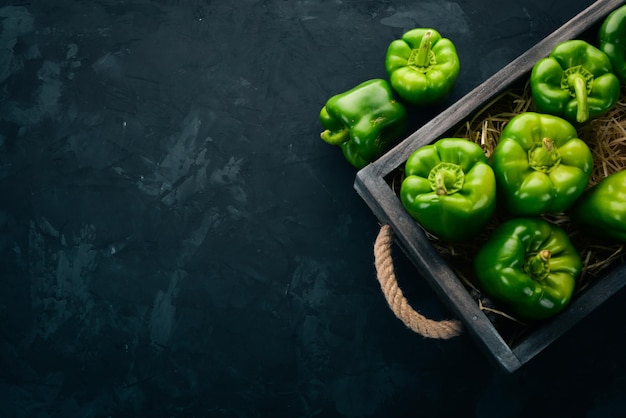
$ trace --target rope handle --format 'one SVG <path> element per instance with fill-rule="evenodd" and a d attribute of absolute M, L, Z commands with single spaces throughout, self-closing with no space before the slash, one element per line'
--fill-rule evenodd
<path fill-rule="evenodd" d="M 392 230 L 389 225 L 382 225 L 374 246 L 374 256 L 378 282 L 389 306 L 397 318 L 401 320 L 409 329 L 427 338 L 448 339 L 458 336 L 462 333 L 462 325 L 460 321 L 456 320 L 445 320 L 437 321 L 425 317 L 411 307 L 398 285 L 394 269 L 391 249 L 393 241 Z"/>

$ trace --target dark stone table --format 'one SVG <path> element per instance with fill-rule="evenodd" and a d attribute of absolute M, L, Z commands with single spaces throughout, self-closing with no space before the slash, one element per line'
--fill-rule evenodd
<path fill-rule="evenodd" d="M 372 246 L 379 229 L 376 219 L 353 189 L 356 170 L 346 163 L 338 149 L 320 141 L 318 114 L 326 99 L 370 78 L 385 77 L 383 62 L 387 44 L 412 27 L 433 26 L 457 45 L 463 70 L 445 108 L 592 3 L 592 0 L 328 1 L 93 0 L 3 0 L 0 13 L 0 417 L 482 417 L 618 417 L 626 410 L 626 357 L 624 353 L 624 296 L 621 292 L 516 373 L 508 375 L 494 367 L 466 334 L 448 341 L 429 340 L 410 332 L 391 314 L 376 282 Z M 410 262 L 396 252 L 397 274 L 412 278 L 406 292 L 423 314 L 442 319 L 450 315 Z M 433 115 L 425 113 L 411 121 L 417 127 Z"/>

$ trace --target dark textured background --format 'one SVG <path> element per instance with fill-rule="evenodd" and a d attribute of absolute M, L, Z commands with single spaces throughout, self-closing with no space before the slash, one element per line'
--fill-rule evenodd
<path fill-rule="evenodd" d="M 383 62 L 387 44 L 414 26 L 433 26 L 457 45 L 463 70 L 446 107 L 585 8 L 592 0 L 333 1 L 85 0 L 3 0 L 0 5 L 0 403 L 1 417 L 494 417 L 626 417 L 626 375 L 624 307 L 626 296 L 620 293 L 516 373 L 509 376 L 492 366 L 467 335 L 448 341 L 429 341 L 406 330 L 388 310 L 375 278 L 372 249 L 378 222 L 353 189 L 355 172 L 337 150 L 319 140 L 318 112 L 328 98 L 367 79 L 385 76 Z M 407 284 L 407 294 L 423 313 L 437 318 L 450 316 L 417 271 L 398 251 L 395 265 Z M 431 115 L 422 114 L 412 121 L 417 127 Z"/>

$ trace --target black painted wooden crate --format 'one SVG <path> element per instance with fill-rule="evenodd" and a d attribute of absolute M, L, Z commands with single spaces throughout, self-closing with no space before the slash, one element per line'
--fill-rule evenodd
<path fill-rule="evenodd" d="M 513 372 L 530 360 L 619 290 L 626 284 L 626 262 L 611 267 L 605 275 L 596 280 L 583 291 L 576 295 L 566 310 L 535 328 L 515 343 L 509 344 L 487 315 L 483 312 L 467 287 L 428 239 L 422 230 L 405 210 L 390 183 L 393 173 L 402 167 L 412 152 L 420 147 L 434 142 L 438 139 L 447 136 L 479 110 L 496 97 L 528 77 L 533 66 L 539 59 L 547 56 L 557 43 L 582 36 L 586 32 L 596 28 L 609 13 L 623 4 L 624 0 L 598 0 L 536 45 L 423 126 L 378 160 L 358 172 L 354 184 L 355 189 L 368 205 L 382 224 L 390 224 L 400 246 L 451 311 L 458 316 L 469 333 L 493 361 L 507 371 Z"/>

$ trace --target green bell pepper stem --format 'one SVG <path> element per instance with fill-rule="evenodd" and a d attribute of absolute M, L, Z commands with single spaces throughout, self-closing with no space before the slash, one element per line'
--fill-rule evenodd
<path fill-rule="evenodd" d="M 626 44 L 623 39 L 626 39 L 626 4 L 616 9 L 607 16 L 603 22 L 598 32 L 599 49 L 605 53 L 610 59 L 614 72 L 620 80 L 621 84 L 626 84 Z"/>
<path fill-rule="evenodd" d="M 598 237 L 626 243 L 626 169 L 612 174 L 599 181 L 596 185 L 587 190 L 571 209 L 570 214 L 573 221 L 582 228 L 585 232 Z"/>
<path fill-rule="evenodd" d="M 441 162 L 430 171 L 428 178 L 431 184 L 432 190 L 436 192 L 437 195 L 441 196 L 455 193 L 463 188 L 464 180 L 464 174 L 462 169 L 456 164 Z"/>
<path fill-rule="evenodd" d="M 338 145 L 350 140 L 350 134 L 349 129 L 344 128 L 334 132 L 329 129 L 324 130 L 320 135 L 323 140 L 329 144 L 334 145 Z"/>
<path fill-rule="evenodd" d="M 407 125 L 407 113 L 405 107 L 395 99 L 393 92 L 388 82 L 383 79 L 374 79 L 366 81 L 343 93 L 331 97 L 322 108 L 319 115 L 320 123 L 324 129 L 320 134 L 321 139 L 331 145 L 336 145 L 340 147 L 346 160 L 356 168 L 362 168 L 379 157 L 401 139 L 405 133 Z"/>
<path fill-rule="evenodd" d="M 430 61 L 431 45 L 432 31 L 426 31 L 422 37 L 420 41 L 419 47 L 415 50 L 413 50 L 409 59 L 408 64 L 412 66 L 421 67 L 426 67 L 429 65 Z"/>
<path fill-rule="evenodd" d="M 531 92 L 534 110 L 540 113 L 546 113 L 561 117 L 572 123 L 581 124 L 598 116 L 615 106 L 620 94 L 620 81 L 613 72 L 611 62 L 608 56 L 599 49 L 583 40 L 569 40 L 556 45 L 548 57 L 539 60 L 533 67 L 530 77 Z"/>
<path fill-rule="evenodd" d="M 586 84 L 587 86 L 586 80 L 579 74 L 573 74 L 568 77 L 568 81 L 570 85 L 574 90 L 577 104 L 576 119 L 577 122 L 582 123 L 588 120 L 589 116 L 588 103 L 587 89 Z"/>
<path fill-rule="evenodd" d="M 540 281 L 544 280 L 548 275 L 550 271 L 549 263 L 552 251 L 545 249 L 534 254 L 530 254 L 526 259 L 524 263 L 524 270 L 533 280 Z"/>
<path fill-rule="evenodd" d="M 560 213 L 568 209 L 584 191 L 588 184 L 593 166 L 593 158 L 589 147 L 580 139 L 574 126 L 560 117 L 532 112 L 524 112 L 514 117 L 507 123 L 502 131 L 491 159 L 498 187 L 498 195 L 507 211 L 514 215 L 536 216 L 546 213 Z"/>
<path fill-rule="evenodd" d="M 523 320 L 539 320 L 551 317 L 560 312 L 569 304 L 582 269 L 582 260 L 576 249 L 563 229 L 541 218 L 529 217 L 521 217 L 508 220 L 498 226 L 492 233 L 484 245 L 480 247 L 474 259 L 474 271 L 477 288 L 505 311 Z"/>
<path fill-rule="evenodd" d="M 405 177 L 400 188 L 400 196 L 402 204 L 411 217 L 426 231 L 445 241 L 452 242 L 466 241 L 481 232 L 493 214 L 496 203 L 496 186 L 494 174 L 481 147 L 467 139 L 459 138 L 443 138 L 434 143 L 417 149 L 410 155 L 405 164 Z"/>
<path fill-rule="evenodd" d="M 539 145 L 533 147 L 529 152 L 529 166 L 535 170 L 545 173 L 549 172 L 560 163 L 560 154 L 550 138 L 546 137 L 541 142 Z"/>
<path fill-rule="evenodd" d="M 436 182 L 435 188 L 436 194 L 440 196 L 442 195 L 446 195 L 449 193 L 448 192 L 445 185 L 445 176 L 443 173 L 439 173 L 439 174 L 435 176 L 435 184 Z"/>

